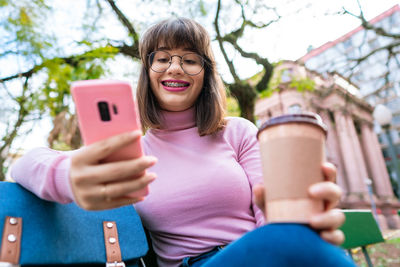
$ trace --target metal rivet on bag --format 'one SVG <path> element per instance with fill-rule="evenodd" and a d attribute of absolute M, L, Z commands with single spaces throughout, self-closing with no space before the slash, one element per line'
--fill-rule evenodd
<path fill-rule="evenodd" d="M 107 228 L 112 228 L 113 227 L 113 223 L 109 222 L 106 224 Z"/>
<path fill-rule="evenodd" d="M 17 240 L 16 236 L 12 234 L 8 235 L 8 241 L 13 243 L 14 242 Z"/>
<path fill-rule="evenodd" d="M 116 243 L 116 238 L 112 237 L 109 238 L 109 243 L 113 244 Z"/>
<path fill-rule="evenodd" d="M 12 225 L 16 225 L 18 221 L 17 220 L 17 219 L 12 217 L 9 219 L 9 223 Z"/>

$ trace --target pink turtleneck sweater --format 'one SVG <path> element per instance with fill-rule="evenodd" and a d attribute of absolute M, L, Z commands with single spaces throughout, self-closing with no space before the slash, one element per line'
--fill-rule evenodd
<path fill-rule="evenodd" d="M 200 137 L 195 123 L 193 108 L 183 112 L 163 112 L 167 126 L 162 130 L 149 130 L 142 140 L 145 155 L 152 155 L 158 158 L 158 162 L 149 171 L 157 173 L 158 178 L 150 185 L 150 193 L 145 200 L 135 205 L 145 227 L 150 231 L 155 252 L 157 253 L 160 266 L 178 266 L 184 257 L 195 256 L 208 251 L 219 245 L 225 245 L 237 239 L 245 233 L 265 223 L 262 213 L 253 203 L 251 187 L 255 184 L 261 182 L 262 177 L 258 143 L 256 137 L 257 128 L 250 122 L 242 118 L 229 117 L 226 128 L 214 135 Z M 44 199 L 65 203 L 73 201 L 69 180 L 70 153 L 56 151 L 45 148 L 37 148 L 29 152 L 13 166 L 11 175 L 19 183 Z"/>

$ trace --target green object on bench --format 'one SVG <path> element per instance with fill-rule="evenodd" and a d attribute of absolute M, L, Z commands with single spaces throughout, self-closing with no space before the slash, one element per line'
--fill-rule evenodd
<path fill-rule="evenodd" d="M 346 221 L 340 228 L 343 232 L 345 236 L 345 240 L 341 247 L 348 250 L 351 256 L 351 249 L 354 248 L 361 247 L 363 253 L 369 266 L 373 266 L 365 246 L 377 243 L 384 242 L 384 238 L 383 237 L 380 229 L 375 219 L 370 210 L 341 210 L 345 213 Z"/>
<path fill-rule="evenodd" d="M 377 223 L 370 210 L 343 210 L 346 217 L 346 221 L 340 228 L 345 235 L 345 242 L 341 246 L 346 249 L 349 249 L 364 246 L 381 242 L 384 242 L 384 239 Z"/>

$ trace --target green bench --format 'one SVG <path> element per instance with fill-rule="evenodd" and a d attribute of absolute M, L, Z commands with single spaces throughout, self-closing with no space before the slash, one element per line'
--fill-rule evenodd
<path fill-rule="evenodd" d="M 370 210 L 343 210 L 346 220 L 344 224 L 339 228 L 344 232 L 345 238 L 345 242 L 340 246 L 349 252 L 350 256 L 352 256 L 351 249 L 361 247 L 363 253 L 369 267 L 373 266 L 367 251 L 366 248 L 367 245 L 383 242 L 385 241 L 383 237 L 380 229 L 375 219 Z"/>

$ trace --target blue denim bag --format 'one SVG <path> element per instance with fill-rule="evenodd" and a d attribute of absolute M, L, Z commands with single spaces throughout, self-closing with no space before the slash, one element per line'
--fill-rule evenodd
<path fill-rule="evenodd" d="M 145 234 L 140 218 L 132 205 L 105 211 L 87 211 L 82 209 L 75 204 L 61 204 L 42 200 L 16 183 L 0 182 L 0 238 L 2 235 L 2 242 L 10 245 L 1 245 L 0 261 L 4 261 L 4 258 L 17 258 L 17 262 L 10 266 L 26 265 L 35 266 L 51 266 L 68 265 L 73 266 L 86 265 L 95 266 L 124 266 L 141 266 L 142 262 L 141 257 L 145 256 L 148 250 L 148 246 Z M 21 236 L 8 233 L 22 226 Z M 110 254 L 106 255 L 105 242 L 111 247 Z M 20 252 L 15 255 L 12 248 L 16 246 L 20 247 Z M 113 261 L 120 251 L 121 259 Z M 115 232 L 106 234 L 108 228 Z"/>

